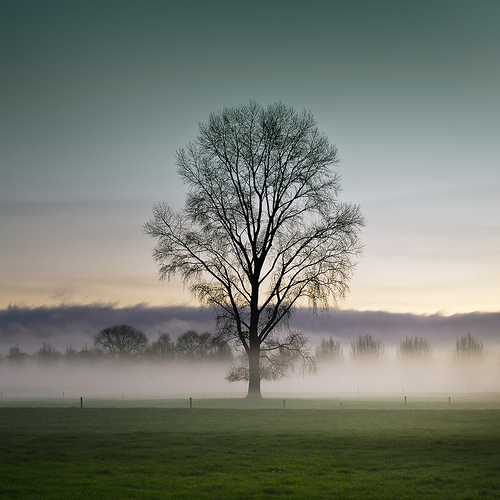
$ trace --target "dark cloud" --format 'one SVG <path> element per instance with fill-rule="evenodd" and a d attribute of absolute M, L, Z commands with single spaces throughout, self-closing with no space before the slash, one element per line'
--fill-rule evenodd
<path fill-rule="evenodd" d="M 60 350 L 71 344 L 78 349 L 92 344 L 92 337 L 103 328 L 117 324 L 129 324 L 143 331 L 153 341 L 160 332 L 167 332 L 174 337 L 190 329 L 202 331 L 213 330 L 213 313 L 192 307 L 151 307 L 141 304 L 129 307 L 118 308 L 112 305 L 91 304 L 89 305 L 63 305 L 56 307 L 42 307 L 32 308 L 17 306 L 12 306 L 0 311 L 0 352 L 5 354 L 11 345 L 18 344 L 26 352 L 34 352 L 45 342 L 49 342 Z"/>
<path fill-rule="evenodd" d="M 5 356 L 12 345 L 17 344 L 26 352 L 33 353 L 46 341 L 63 351 L 70 344 L 77 348 L 92 345 L 92 336 L 107 326 L 126 323 L 144 331 L 151 341 L 161 332 L 167 332 L 174 338 L 191 328 L 200 331 L 214 331 L 215 322 L 213 312 L 195 307 L 179 306 L 153 307 L 143 304 L 121 308 L 104 304 L 64 305 L 56 307 L 41 307 L 35 308 L 12 306 L 0 311 L 0 350 Z M 292 320 L 291 327 L 299 329 L 308 334 L 312 343 L 319 343 L 321 338 L 332 335 L 340 340 L 345 349 L 349 348 L 350 342 L 361 334 L 368 334 L 383 341 L 386 346 L 396 346 L 405 335 L 417 335 L 425 337 L 436 347 L 452 347 L 456 339 L 469 331 L 488 347 L 495 347 L 500 344 L 500 313 L 481 312 L 457 314 L 451 316 L 403 314 L 378 311 L 361 311 L 343 310 L 314 314 L 305 309 L 298 309 Z"/>
<path fill-rule="evenodd" d="M 332 335 L 348 345 L 352 340 L 360 335 L 369 334 L 381 340 L 387 345 L 398 345 L 400 340 L 406 336 L 422 336 L 428 339 L 435 347 L 441 347 L 453 345 L 457 337 L 470 333 L 481 340 L 486 345 L 495 345 L 500 344 L 500 312 L 478 312 L 458 314 L 447 316 L 438 314 L 428 315 L 420 315 L 408 313 L 393 313 L 381 311 L 358 311 L 348 310 L 330 311 L 329 313 L 314 315 L 307 311 L 303 310 L 296 315 L 293 322 L 296 327 L 313 335 L 325 336 Z"/>

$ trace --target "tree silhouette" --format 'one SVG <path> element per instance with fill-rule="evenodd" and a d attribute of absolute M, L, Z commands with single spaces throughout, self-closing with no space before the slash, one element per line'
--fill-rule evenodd
<path fill-rule="evenodd" d="M 67 362 L 71 363 L 75 362 L 78 358 L 78 350 L 71 345 L 71 344 L 66 347 L 64 354 L 64 357 Z"/>
<path fill-rule="evenodd" d="M 429 358 L 432 350 L 430 344 L 428 340 L 422 337 L 417 336 L 411 337 L 406 336 L 401 342 L 398 350 L 398 354 L 400 358 L 420 360 L 425 358 Z"/>
<path fill-rule="evenodd" d="M 320 362 L 327 363 L 338 362 L 343 361 L 344 357 L 342 348 L 339 341 L 335 341 L 333 337 L 330 336 L 326 339 L 322 339 L 320 346 L 316 347 L 315 352 L 316 359 Z"/>
<path fill-rule="evenodd" d="M 37 351 L 36 355 L 39 360 L 43 363 L 51 363 L 61 358 L 62 354 L 58 351 L 49 343 L 44 342 L 41 348 Z"/>
<path fill-rule="evenodd" d="M 199 334 L 193 330 L 189 330 L 178 337 L 175 347 L 175 352 L 178 358 L 189 360 L 202 360 L 208 358 L 212 349 L 212 337 L 210 333 L 205 333 Z"/>
<path fill-rule="evenodd" d="M 9 362 L 16 363 L 20 363 L 24 361 L 29 358 L 29 355 L 25 352 L 21 351 L 20 347 L 17 344 L 9 348 L 9 354 L 5 357 L 7 358 Z"/>
<path fill-rule="evenodd" d="M 468 332 L 466 336 L 461 336 L 460 339 L 457 338 L 455 350 L 454 354 L 456 359 L 460 361 L 471 361 L 478 360 L 482 358 L 484 354 L 484 346 L 481 341 L 474 337 Z"/>
<path fill-rule="evenodd" d="M 358 206 L 339 202 L 340 177 L 329 168 L 338 163 L 337 149 L 320 133 L 311 112 L 299 113 L 279 102 L 265 108 L 253 102 L 249 104 L 224 110 L 209 117 L 208 123 L 200 125 L 197 140 L 177 152 L 178 173 L 189 188 L 184 209 L 177 214 L 165 203 L 155 205 L 152 219 L 144 227 L 145 232 L 158 240 L 153 254 L 163 280 L 178 274 L 202 305 L 215 307 L 218 315 L 218 336 L 242 346 L 248 358 L 248 397 L 261 397 L 260 387 L 261 375 L 260 362 L 262 354 L 296 344 L 286 335 L 287 342 L 281 342 L 277 326 L 285 327 L 294 307 L 307 301 L 313 308 L 335 306 L 345 295 L 359 249 L 358 232 L 364 221 Z"/>
<path fill-rule="evenodd" d="M 189 330 L 178 337 L 177 341 L 173 347 L 175 355 L 178 360 L 189 361 L 226 361 L 232 359 L 232 352 L 230 347 L 218 337 L 207 332 L 200 334 L 194 330 Z"/>
<path fill-rule="evenodd" d="M 351 342 L 351 349 L 350 356 L 353 361 L 379 361 L 384 355 L 384 347 L 382 341 L 373 339 L 372 335 L 361 335 L 358 339 Z"/>
<path fill-rule="evenodd" d="M 174 343 L 168 333 L 160 333 L 156 341 L 152 342 L 150 350 L 152 357 L 159 360 L 164 361 L 171 360 L 175 355 L 175 348 Z"/>
<path fill-rule="evenodd" d="M 148 348 L 148 340 L 144 333 L 128 325 L 123 324 L 109 327 L 102 330 L 94 336 L 94 343 L 95 347 L 102 349 L 106 355 L 115 361 L 121 361 L 130 360 L 136 357 L 140 357 L 144 355 Z"/>

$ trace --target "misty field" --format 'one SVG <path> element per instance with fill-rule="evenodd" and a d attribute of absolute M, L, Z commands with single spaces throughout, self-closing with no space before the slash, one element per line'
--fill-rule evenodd
<path fill-rule="evenodd" d="M 193 400 L 193 408 L 189 408 L 189 399 L 150 402 L 95 400 L 85 402 L 82 410 L 77 399 L 42 401 L 0 400 L 0 497 L 7 498 L 325 498 L 500 498 L 500 412 L 498 395 L 490 394 L 488 398 L 473 396 L 468 398 L 436 396 L 413 401 L 410 397 L 406 407 L 401 399 L 321 399 L 311 400 L 271 398 L 255 403 L 240 399 Z"/>

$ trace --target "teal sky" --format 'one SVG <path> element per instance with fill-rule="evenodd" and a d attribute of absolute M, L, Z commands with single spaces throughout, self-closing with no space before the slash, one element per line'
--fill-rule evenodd
<path fill-rule="evenodd" d="M 187 304 L 190 299 L 178 283 L 160 284 L 150 253 L 154 242 L 140 232 L 155 202 L 165 201 L 180 209 L 186 189 L 179 183 L 174 162 L 175 150 L 196 137 L 198 122 L 204 122 L 211 111 L 255 100 L 264 105 L 279 100 L 297 109 L 311 109 L 321 129 L 340 150 L 344 200 L 360 204 L 368 224 L 362 236 L 365 249 L 343 308 L 423 313 L 446 312 L 499 311 L 500 267 L 500 4 L 497 0 L 341 1 L 217 1 L 45 1 L 0 0 L 0 307 L 15 304 L 38 306 L 64 303 Z"/>

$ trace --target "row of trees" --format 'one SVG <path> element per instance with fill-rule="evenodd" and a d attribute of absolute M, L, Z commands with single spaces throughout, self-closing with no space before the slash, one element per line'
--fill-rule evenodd
<path fill-rule="evenodd" d="M 6 360 L 10 362 L 22 362 L 31 358 L 48 363 L 64 360 L 71 362 L 80 362 L 110 360 L 117 363 L 136 360 L 163 361 L 181 360 L 188 361 L 231 360 L 233 355 L 229 347 L 219 341 L 216 337 L 209 333 L 199 333 L 193 330 L 188 331 L 179 336 L 177 340 L 173 341 L 168 333 L 160 333 L 157 339 L 150 343 L 143 332 L 128 325 L 117 325 L 101 330 L 93 339 L 93 344 L 90 348 L 86 346 L 80 351 L 69 345 L 64 352 L 59 351 L 49 343 L 43 343 L 42 347 L 32 356 L 22 351 L 17 344 L 10 348 Z"/>
<path fill-rule="evenodd" d="M 129 360 L 135 358 L 147 358 L 162 361 L 177 359 L 191 361 L 216 360 L 232 359 L 231 349 L 217 337 L 207 332 L 200 334 L 194 330 L 190 330 L 179 336 L 177 341 L 173 341 L 168 333 L 160 333 L 157 340 L 149 344 L 147 337 L 144 333 L 128 325 L 116 325 L 102 330 L 94 338 L 94 347 L 102 351 L 104 355 L 115 361 Z"/>
<path fill-rule="evenodd" d="M 247 380 L 248 368 L 240 357 L 235 355 L 231 348 L 218 337 L 209 333 L 199 333 L 193 330 L 186 331 L 174 342 L 168 333 L 160 333 L 157 339 L 150 344 L 144 332 L 127 325 L 116 325 L 104 329 L 94 336 L 92 348 L 85 347 L 79 351 L 72 346 L 68 346 L 63 354 L 47 342 L 32 357 L 47 363 L 64 359 L 71 362 L 109 359 L 115 362 L 138 360 L 151 360 L 159 362 L 184 361 L 234 361 L 227 377 L 228 381 Z M 261 353 L 261 378 L 269 380 L 278 380 L 294 369 L 300 363 L 302 370 L 314 371 L 316 364 L 337 363 L 344 360 L 344 353 L 340 343 L 331 336 L 322 340 L 320 345 L 316 347 L 314 354 L 305 355 L 306 349 L 299 341 L 308 342 L 305 337 L 291 339 L 297 345 Z M 382 361 L 385 356 L 385 348 L 382 341 L 374 339 L 371 335 L 361 335 L 351 343 L 350 357 L 352 361 Z M 406 336 L 400 343 L 397 354 L 400 359 L 411 359 L 420 360 L 429 359 L 432 353 L 432 348 L 429 340 L 419 336 Z M 480 359 L 485 353 L 483 343 L 469 333 L 457 339 L 453 355 L 457 359 Z M 21 362 L 31 357 L 16 345 L 11 347 L 6 359 L 11 362 Z"/>
<path fill-rule="evenodd" d="M 351 342 L 350 358 L 354 361 L 373 361 L 382 360 L 385 356 L 385 348 L 382 341 L 374 339 L 371 335 L 363 335 Z M 406 336 L 400 343 L 397 352 L 399 359 L 409 359 L 420 360 L 429 359 L 432 354 L 432 348 L 430 343 L 426 338 L 418 336 Z M 457 339 L 453 355 L 456 360 L 464 360 L 481 359 L 485 353 L 485 349 L 483 343 L 469 333 Z M 323 339 L 320 345 L 316 349 L 315 355 L 317 362 L 339 362 L 344 360 L 344 354 L 340 342 L 335 340 L 331 335 L 328 339 Z"/>

